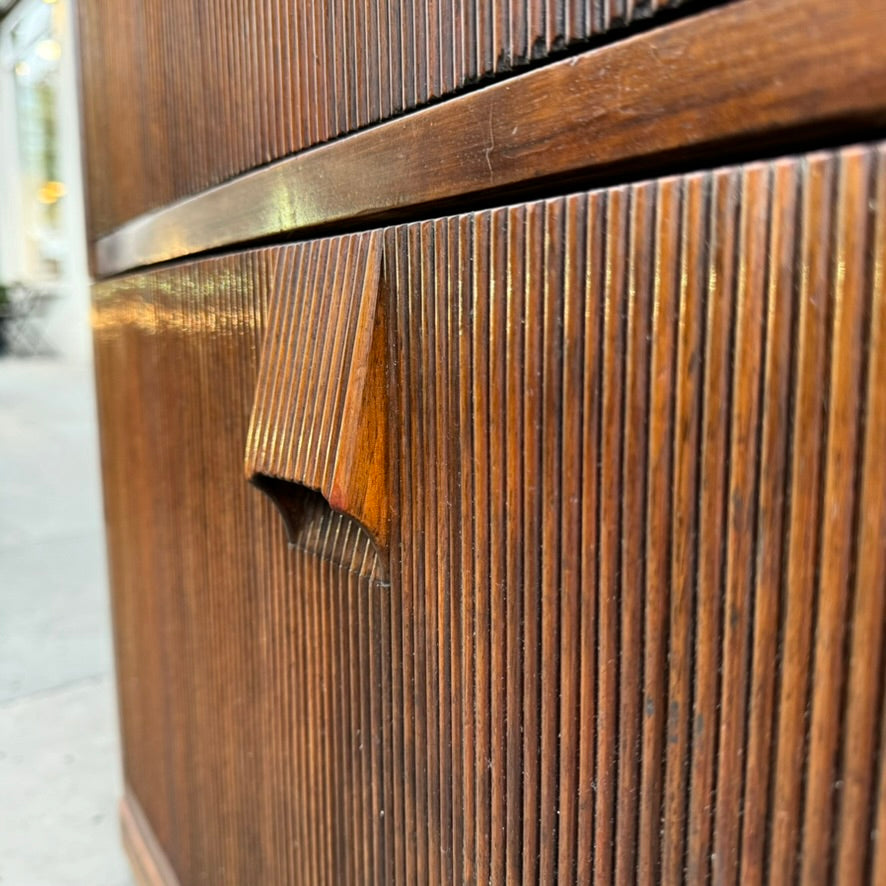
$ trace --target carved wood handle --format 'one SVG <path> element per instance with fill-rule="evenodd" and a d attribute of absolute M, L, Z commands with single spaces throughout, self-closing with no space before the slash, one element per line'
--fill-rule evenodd
<path fill-rule="evenodd" d="M 245 454 L 246 477 L 273 497 L 290 524 L 299 518 L 286 484 L 295 484 L 320 492 L 332 507 L 353 517 L 369 531 L 381 551 L 387 550 L 389 521 L 386 343 L 384 304 L 380 297 L 382 242 L 379 231 L 310 242 L 282 254 L 271 305 Z"/>

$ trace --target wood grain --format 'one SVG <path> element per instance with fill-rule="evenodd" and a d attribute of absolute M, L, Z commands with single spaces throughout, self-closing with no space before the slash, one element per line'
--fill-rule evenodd
<path fill-rule="evenodd" d="M 462 505 L 451 559 L 463 564 L 436 599 L 461 595 L 461 674 L 471 678 L 464 704 L 465 755 L 453 772 L 474 836 L 463 839 L 465 878 L 618 882 L 744 882 L 818 855 L 827 873 L 840 825 L 832 816 L 810 850 L 804 818 L 819 814 L 809 798 L 816 779 L 837 785 L 851 744 L 842 706 L 817 719 L 833 769 L 798 753 L 802 800 L 785 849 L 776 848 L 778 706 L 807 685 L 783 658 L 788 617 L 807 590 L 789 583 L 789 551 L 808 560 L 802 533 L 824 531 L 817 510 L 792 518 L 791 508 L 825 493 L 808 475 L 785 470 L 793 454 L 813 445 L 804 409 L 822 415 L 821 394 L 808 408 L 800 394 L 811 380 L 854 364 L 830 349 L 805 366 L 793 318 L 825 310 L 829 340 L 844 325 L 836 308 L 859 280 L 851 331 L 881 295 L 869 268 L 878 245 L 881 149 L 862 148 L 688 176 L 403 228 L 387 235 L 386 245 L 402 266 L 393 354 L 416 345 L 419 356 L 397 362 L 402 415 L 399 451 L 401 530 L 439 551 L 439 464 L 462 464 L 458 493 L 447 498 Z M 582 732 L 595 743 L 596 840 L 581 819 Z M 447 285 L 449 316 L 442 318 L 423 281 L 435 277 L 436 256 L 470 255 Z M 440 362 L 427 362 L 423 344 L 454 328 L 459 339 L 444 364 L 459 397 L 439 400 Z M 826 610 L 812 602 L 817 637 L 854 632 L 846 606 Z M 867 411 L 845 394 L 846 407 L 829 421 L 857 442 Z M 404 544 L 401 584 L 414 597 L 424 555 Z M 836 272 L 814 290 L 804 248 L 821 250 Z M 870 817 L 845 853 L 865 876 Z M 818 201 L 821 164 L 831 169 L 839 216 Z M 848 765 L 870 784 L 878 765 L 870 749 Z M 859 545 L 852 502 L 832 514 Z M 508 868 L 496 867 L 496 846 L 523 846 Z M 516 627 L 509 668 L 503 669 L 495 651 Z M 868 337 L 855 342 L 856 366 L 870 365 Z M 519 582 L 520 618 L 508 618 L 514 579 Z M 457 426 L 443 440 L 422 430 L 440 423 Z M 829 594 L 821 572 L 812 587 L 813 602 Z M 820 451 L 825 474 L 838 469 L 830 448 Z M 442 679 L 427 660 L 419 669 L 434 687 Z M 521 570 L 507 570 L 511 545 L 520 552 Z M 871 695 L 882 691 L 880 670 L 868 674 Z M 838 231 L 853 231 L 853 252 L 841 247 Z M 855 480 L 840 483 L 841 495 L 853 495 Z M 840 571 L 849 588 L 857 565 Z M 431 825 L 427 853 L 437 858 Z M 514 794 L 523 812 L 508 815 Z M 883 583 L 864 592 L 882 599 Z M 856 390 L 871 390 L 858 375 Z"/>
<path fill-rule="evenodd" d="M 276 279 L 245 452 L 246 477 L 273 497 L 292 525 L 298 518 L 289 499 L 293 483 L 321 492 L 332 507 L 360 521 L 386 553 L 390 515 L 387 455 L 386 334 L 380 300 L 381 238 L 378 233 L 316 241 L 279 251 Z"/>
<path fill-rule="evenodd" d="M 227 257 L 132 278 L 95 288 L 96 349 L 122 733 L 127 783 L 181 882 L 341 882 L 346 874 L 358 880 L 384 880 L 375 867 L 383 863 L 373 792 L 382 772 L 381 675 L 386 657 L 379 631 L 391 597 L 374 543 L 354 521 L 333 512 L 321 497 L 306 490 L 291 544 L 273 505 L 244 479 L 244 453 L 270 296 L 283 257 L 278 250 Z"/>
<path fill-rule="evenodd" d="M 333 336 L 356 301 L 367 234 L 242 252 L 106 281 L 95 286 L 96 351 L 126 780 L 180 882 L 722 882 L 878 882 L 884 869 L 884 501 L 886 147 L 881 143 L 666 178 L 385 229 L 380 234 L 390 439 L 391 557 L 387 568 L 365 530 L 304 488 L 297 531 L 289 547 L 268 502 L 243 481 L 243 466 L 262 341 L 304 388 L 298 398 L 279 397 L 266 368 L 267 404 L 324 403 L 347 336 Z M 331 350 L 317 363 L 299 339 Z"/>
<path fill-rule="evenodd" d="M 283 160 L 123 224 L 95 242 L 94 273 L 104 277 L 139 266 L 291 231 L 305 231 L 346 222 L 351 226 L 403 214 L 428 215 L 455 201 L 504 200 L 506 194 L 595 176 L 616 179 L 668 163 L 695 164 L 726 149 L 760 152 L 765 146 L 849 129 L 870 131 L 886 122 L 886 63 L 879 43 L 886 21 L 883 5 L 859 0 L 836 4 L 831 0 L 741 0 L 556 63 Z M 120 205 L 138 206 L 130 164 L 144 170 L 147 158 L 139 145 L 132 145 L 123 170 L 96 156 L 98 180 L 120 181 Z M 115 226 L 133 217 L 118 217 Z"/>
<path fill-rule="evenodd" d="M 139 886 L 179 886 L 179 882 L 155 836 L 138 802 L 128 791 L 120 803 L 120 813 L 122 840 L 134 874 Z"/>
<path fill-rule="evenodd" d="M 180 0 L 84 0 L 78 4 L 87 178 L 91 237 L 105 234 L 135 216 L 208 188 L 253 168 L 395 116 L 570 47 L 576 47 L 683 1 L 588 0 L 577 4 L 568 0 L 460 0 L 456 2 L 413 0 L 230 0 L 196 5 Z"/>

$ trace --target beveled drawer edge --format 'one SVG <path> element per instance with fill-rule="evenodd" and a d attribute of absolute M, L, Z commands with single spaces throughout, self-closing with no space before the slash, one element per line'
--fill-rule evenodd
<path fill-rule="evenodd" d="M 724 145 L 759 145 L 796 130 L 807 131 L 848 122 L 863 128 L 886 123 L 886 57 L 881 42 L 886 10 L 863 0 L 835 4 L 832 0 L 737 1 L 547 66 L 289 157 L 129 222 L 93 244 L 93 273 L 98 277 L 291 232 L 314 231 L 329 226 L 408 217 L 409 212 L 497 195 L 504 201 L 536 182 L 563 180 L 615 170 L 649 169 L 658 158 L 712 154 Z"/>
<path fill-rule="evenodd" d="M 120 823 L 124 848 L 129 859 L 134 876 L 140 886 L 179 886 L 179 881 L 145 814 L 131 789 L 127 786 L 119 805 Z"/>

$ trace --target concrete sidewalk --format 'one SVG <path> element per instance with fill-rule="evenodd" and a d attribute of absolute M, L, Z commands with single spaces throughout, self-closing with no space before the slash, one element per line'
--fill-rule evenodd
<path fill-rule="evenodd" d="M 94 399 L 91 367 L 52 359 L 0 357 L 0 885 L 5 886 L 121 886 L 132 882 L 120 844 L 116 807 L 121 788 Z"/>

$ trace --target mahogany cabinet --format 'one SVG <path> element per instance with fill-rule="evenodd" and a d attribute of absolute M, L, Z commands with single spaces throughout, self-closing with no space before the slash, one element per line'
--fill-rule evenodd
<path fill-rule="evenodd" d="M 858 0 L 657 4 L 515 0 L 146 3 L 81 0 L 81 47 L 94 284 L 94 334 L 124 763 L 123 838 L 143 883 L 886 883 L 886 141 L 886 5 Z"/>

